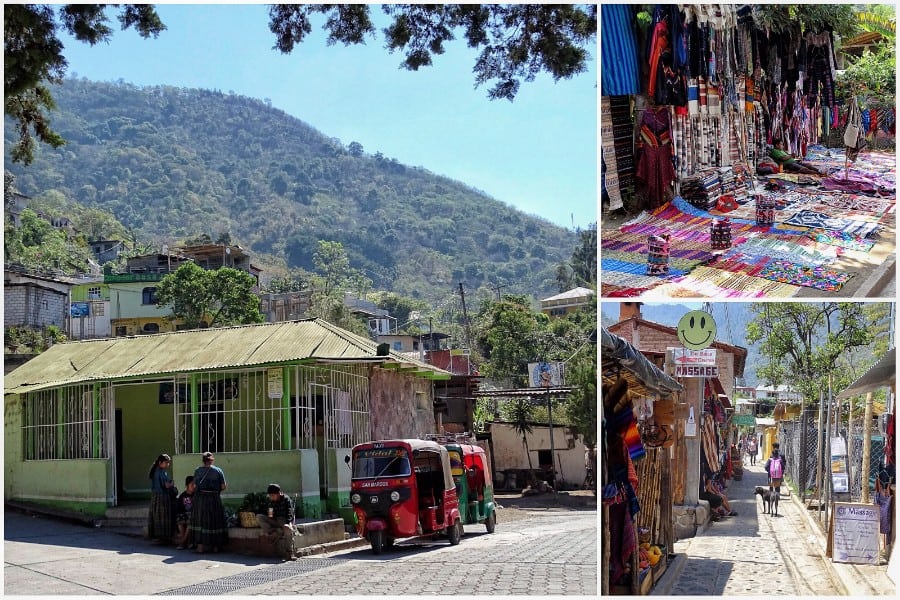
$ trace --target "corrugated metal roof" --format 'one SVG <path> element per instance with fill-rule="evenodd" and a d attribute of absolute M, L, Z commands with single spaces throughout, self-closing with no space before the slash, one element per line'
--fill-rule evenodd
<path fill-rule="evenodd" d="M 7 375 L 4 381 L 5 393 L 18 393 L 62 385 L 92 381 L 150 377 L 167 374 L 266 365 L 300 360 L 381 363 L 412 369 L 419 375 L 434 379 L 449 379 L 450 373 L 392 351 L 388 356 L 377 356 L 377 343 L 317 319 L 177 332 L 152 335 L 57 344 Z"/>

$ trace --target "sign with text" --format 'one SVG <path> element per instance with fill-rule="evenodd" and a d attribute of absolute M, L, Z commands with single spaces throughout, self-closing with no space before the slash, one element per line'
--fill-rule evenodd
<path fill-rule="evenodd" d="M 268 397 L 271 399 L 278 399 L 283 397 L 283 368 L 271 368 L 267 370 L 268 388 Z"/>
<path fill-rule="evenodd" d="M 676 365 L 712 366 L 716 366 L 716 349 L 693 350 L 686 348 L 678 348 L 672 347 L 666 349 L 672 351 L 672 358 Z"/>
<path fill-rule="evenodd" d="M 833 561 L 838 562 L 862 564 L 879 564 L 879 506 L 869 504 L 836 502 L 834 507 L 833 544 Z"/>
<path fill-rule="evenodd" d="M 715 366 L 693 366 L 689 365 L 681 366 L 676 365 L 674 376 L 684 378 L 696 378 L 705 377 L 709 378 L 718 377 L 718 368 Z"/>
<path fill-rule="evenodd" d="M 70 312 L 71 316 L 77 318 L 81 318 L 88 317 L 90 312 L 89 309 L 89 303 L 85 302 L 72 302 L 70 308 Z"/>
<path fill-rule="evenodd" d="M 849 492 L 849 479 L 847 465 L 846 445 L 843 437 L 831 437 L 831 468 L 834 492 L 843 493 Z"/>

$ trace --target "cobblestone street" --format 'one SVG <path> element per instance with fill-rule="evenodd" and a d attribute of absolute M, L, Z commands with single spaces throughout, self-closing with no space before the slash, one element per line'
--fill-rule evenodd
<path fill-rule="evenodd" d="M 842 590 L 832 580 L 819 549 L 814 531 L 809 528 L 801 511 L 787 496 L 787 487 L 783 486 L 777 515 L 764 514 L 761 501 L 753 494 L 754 486 L 766 486 L 766 477 L 760 464 L 751 467 L 745 464 L 742 481 L 730 481 L 726 494 L 732 507 L 739 515 L 710 524 L 707 530 L 694 537 L 676 542 L 674 551 L 678 556 L 660 582 L 653 590 L 652 595 L 827 595 L 842 595 Z"/>
<path fill-rule="evenodd" d="M 596 596 L 598 571 L 597 538 L 597 513 L 592 511 L 530 513 L 529 518 L 504 523 L 502 511 L 495 534 L 487 535 L 483 526 L 469 525 L 460 546 L 450 547 L 445 539 L 427 543 L 409 541 L 401 543 L 396 549 L 376 557 L 366 548 L 327 555 L 341 561 L 332 566 L 262 585 L 235 590 L 238 595 L 274 594 L 333 595 L 573 595 Z"/>

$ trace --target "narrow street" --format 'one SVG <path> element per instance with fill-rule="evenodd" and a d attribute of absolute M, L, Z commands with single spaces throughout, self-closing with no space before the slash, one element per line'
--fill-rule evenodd
<path fill-rule="evenodd" d="M 766 477 L 760 460 L 754 467 L 745 462 L 742 481 L 729 480 L 726 494 L 732 507 L 738 514 L 710 524 L 706 530 L 695 537 L 679 541 L 675 545 L 676 559 L 651 595 L 705 595 L 709 596 L 740 595 L 842 595 L 842 590 L 832 580 L 821 553 L 816 542 L 816 532 L 810 530 L 799 508 L 787 495 L 787 487 L 783 486 L 777 515 L 764 514 L 761 499 L 753 493 L 755 486 L 766 486 Z"/>
<path fill-rule="evenodd" d="M 78 596 L 91 595 L 299 595 L 312 596 L 387 595 L 562 595 L 595 596 L 598 590 L 597 511 L 534 507 L 525 509 L 501 508 L 495 534 L 487 534 L 483 525 L 465 526 L 466 533 L 459 546 L 450 546 L 446 539 L 433 540 L 421 538 L 404 540 L 391 550 L 374 557 L 368 546 L 305 557 L 292 562 L 228 553 L 202 556 L 102 529 L 8 511 L 4 514 L 4 595 L 42 594 Z"/>

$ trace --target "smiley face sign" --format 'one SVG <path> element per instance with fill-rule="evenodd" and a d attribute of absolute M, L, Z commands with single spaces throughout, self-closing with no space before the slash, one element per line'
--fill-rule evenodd
<path fill-rule="evenodd" d="M 716 324 L 712 317 L 709 313 L 700 310 L 687 313 L 679 320 L 677 327 L 677 335 L 680 342 L 687 348 L 693 350 L 702 350 L 707 348 L 712 344 L 715 339 L 717 331 Z"/>

